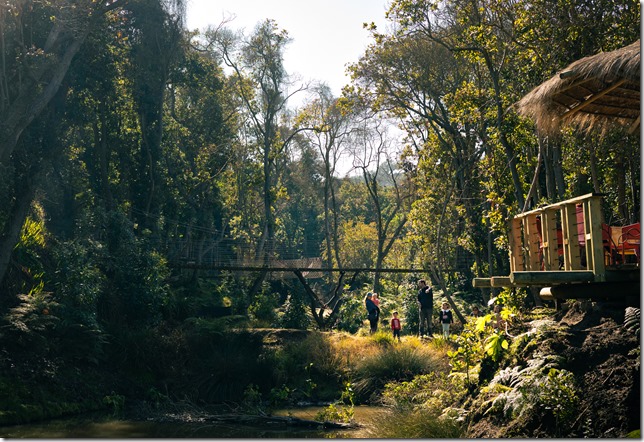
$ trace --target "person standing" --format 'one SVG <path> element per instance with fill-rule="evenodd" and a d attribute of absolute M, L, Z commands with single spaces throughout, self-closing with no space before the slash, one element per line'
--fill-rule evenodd
<path fill-rule="evenodd" d="M 399 318 L 398 317 L 398 312 L 394 310 L 393 314 L 393 318 L 391 320 L 391 326 L 393 333 L 393 337 L 395 341 L 396 337 L 400 343 L 401 339 L 400 337 L 401 329 L 401 322 Z"/>
<path fill-rule="evenodd" d="M 417 297 L 419 308 L 419 336 L 423 337 L 427 332 L 427 336 L 431 336 L 432 332 L 431 328 L 433 311 L 433 292 L 431 286 L 428 285 L 425 279 L 420 279 L 418 282 L 419 291 Z"/>
<path fill-rule="evenodd" d="M 371 292 L 368 292 L 365 298 L 365 306 L 367 310 L 369 323 L 370 323 L 370 334 L 376 333 L 377 329 L 378 321 L 380 310 L 378 306 L 372 301 L 373 295 Z"/>
<path fill-rule="evenodd" d="M 448 302 L 443 302 L 441 311 L 439 315 L 439 319 L 442 326 L 443 337 L 444 336 L 446 340 L 449 336 L 449 332 L 450 324 L 454 323 L 452 313 L 450 309 L 450 306 Z"/>

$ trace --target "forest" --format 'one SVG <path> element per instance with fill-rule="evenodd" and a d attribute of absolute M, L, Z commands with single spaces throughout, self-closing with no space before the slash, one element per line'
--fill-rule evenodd
<path fill-rule="evenodd" d="M 347 67 L 351 80 L 337 97 L 323 81 L 303 83 L 286 72 L 282 63 L 292 37 L 270 17 L 248 32 L 234 29 L 234 22 L 215 23 L 201 32 L 185 28 L 186 0 L 11 0 L 0 5 L 0 405 L 0 426 L 107 408 L 120 410 L 133 403 L 159 408 L 170 403 L 258 405 L 261 401 L 336 400 L 333 417 L 341 421 L 355 404 L 383 403 L 395 410 L 398 425 L 379 429 L 380 436 L 401 426 L 410 430 L 401 437 L 602 437 L 622 437 L 639 427 L 639 419 L 621 416 L 610 434 L 608 420 L 580 420 L 576 413 L 584 394 L 572 387 L 571 372 L 549 360 L 524 386 L 534 392 L 539 378 L 543 396 L 512 396 L 493 373 L 518 377 L 509 364 L 572 337 L 555 327 L 514 341 L 496 329 L 488 334 L 492 303 L 500 304 L 513 337 L 531 328 L 526 323 L 559 313 L 531 289 L 473 288 L 472 278 L 508 274 L 508 220 L 529 209 L 590 193 L 603 194 L 603 217 L 611 226 L 640 222 L 640 134 L 621 127 L 594 133 L 569 125 L 545 136 L 513 107 L 523 96 L 577 59 L 626 46 L 640 39 L 641 5 L 633 0 L 391 0 L 387 11 L 388 31 L 365 22 L 371 43 L 360 58 Z M 436 313 L 446 300 L 454 312 L 453 336 L 423 343 L 418 337 L 417 279 L 432 282 Z M 380 293 L 383 319 L 378 333 L 369 335 L 363 298 L 368 291 Z M 507 433 L 486 433 L 472 425 L 493 409 Z M 387 328 L 393 310 L 403 318 L 403 343 L 396 348 Z M 631 362 L 640 357 L 637 335 L 614 348 Z M 489 412 L 472 406 L 472 397 L 487 398 Z M 484 311 L 483 322 L 469 317 L 473 305 Z M 553 421 L 542 420 L 535 404 L 544 405 Z M 270 352 L 265 347 L 269 336 L 277 343 Z M 583 307 L 570 302 L 568 313 Z M 436 424 L 448 415 L 449 426 Z M 432 427 L 415 426 L 422 419 Z"/>

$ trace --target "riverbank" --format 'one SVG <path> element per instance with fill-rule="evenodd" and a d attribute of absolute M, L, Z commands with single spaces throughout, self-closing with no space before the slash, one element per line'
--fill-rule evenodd
<path fill-rule="evenodd" d="M 39 422 L 66 416 L 80 416 L 89 411 L 98 411 L 116 421 L 182 424 L 233 425 L 221 416 L 241 420 L 246 416 L 268 416 L 278 409 L 300 409 L 302 404 L 321 403 L 358 410 L 360 404 L 385 405 L 389 413 L 366 432 L 364 437 L 416 437 L 433 433 L 446 418 L 455 424 L 449 431 L 462 437 L 624 437 L 639 431 L 641 404 L 639 314 L 597 303 L 569 303 L 562 311 L 546 311 L 511 321 L 506 337 L 510 343 L 493 366 L 472 362 L 469 375 L 475 384 L 466 385 L 466 371 L 450 372 L 456 361 L 458 340 L 466 337 L 467 329 L 447 341 L 437 337 L 429 341 L 406 335 L 401 343 L 393 342 L 388 332 L 365 337 L 343 333 L 294 330 L 252 329 L 217 333 L 187 328 L 168 334 L 147 334 L 139 340 L 135 359 L 132 352 L 112 358 L 114 348 L 106 348 L 106 359 L 95 363 L 74 359 L 31 357 L 26 352 L 3 360 L 0 370 L 0 424 L 5 431 L 9 425 Z M 430 422 L 433 427 L 415 428 L 416 422 Z M 351 415 L 335 411 L 336 415 L 345 418 Z M 247 427 L 267 427 L 261 423 Z M 308 415 L 304 420 L 319 420 Z"/>

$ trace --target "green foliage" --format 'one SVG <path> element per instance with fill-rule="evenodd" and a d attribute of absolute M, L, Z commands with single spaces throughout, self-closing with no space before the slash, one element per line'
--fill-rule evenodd
<path fill-rule="evenodd" d="M 161 318 L 161 306 L 165 303 L 168 290 L 167 280 L 169 273 L 166 259 L 159 251 L 154 248 L 148 239 L 137 237 L 134 232 L 132 223 L 121 212 L 115 211 L 107 214 L 109 242 L 108 246 L 110 250 L 104 271 L 108 276 L 109 284 L 103 294 L 101 301 L 104 307 L 102 319 L 111 324 L 121 326 L 125 324 L 131 327 L 142 327 L 156 324 Z"/>
<path fill-rule="evenodd" d="M 389 330 L 385 330 L 381 328 L 373 334 L 369 336 L 369 339 L 386 349 L 395 344 L 394 340 L 393 335 Z"/>
<path fill-rule="evenodd" d="M 248 309 L 249 315 L 259 323 L 269 327 L 277 318 L 276 310 L 278 303 L 278 294 L 270 291 L 268 284 L 264 284 L 259 292 L 254 296 Z"/>
<path fill-rule="evenodd" d="M 415 289 L 415 283 L 411 283 L 406 286 L 404 293 L 404 297 L 402 301 L 403 305 L 403 315 L 405 319 L 405 328 L 408 334 L 417 335 L 419 328 L 419 310 L 417 298 L 417 292 Z"/>
<path fill-rule="evenodd" d="M 287 403 L 291 400 L 291 395 L 292 391 L 287 385 L 283 384 L 280 388 L 274 387 L 270 389 L 269 399 L 272 405 L 281 405 Z"/>
<path fill-rule="evenodd" d="M 464 327 L 462 332 L 455 336 L 454 341 L 457 350 L 448 350 L 447 355 L 449 358 L 454 372 L 464 371 L 466 375 L 467 383 L 470 384 L 470 370 L 481 361 L 481 339 L 480 334 L 470 321 Z"/>
<path fill-rule="evenodd" d="M 536 377 L 525 383 L 520 389 L 526 401 L 535 406 L 552 412 L 556 420 L 556 426 L 560 432 L 560 435 L 565 435 L 570 425 L 578 415 L 578 406 L 580 399 L 576 387 L 576 383 L 573 373 L 562 369 L 551 368 L 544 377 Z"/>
<path fill-rule="evenodd" d="M 354 393 L 350 382 L 345 382 L 344 389 L 339 400 L 331 404 L 321 411 L 316 414 L 315 419 L 321 421 L 345 422 L 348 423 L 353 422 L 355 413 L 354 408 Z"/>
<path fill-rule="evenodd" d="M 498 295 L 497 297 L 493 298 L 488 302 L 491 304 L 498 304 L 502 305 L 507 309 L 514 313 L 523 310 L 526 304 L 525 300 L 529 295 L 528 289 L 520 287 L 518 288 L 514 288 L 504 287 Z"/>
<path fill-rule="evenodd" d="M 397 382 L 391 382 L 386 385 L 382 395 L 382 401 L 386 405 L 400 411 L 408 411 L 421 408 L 434 409 L 442 409 L 456 403 L 461 396 L 466 392 L 465 385 L 459 377 L 436 371 L 431 373 L 415 376 L 411 381 Z"/>
<path fill-rule="evenodd" d="M 493 362 L 498 362 L 503 352 L 503 350 L 507 350 L 509 346 L 508 340 L 506 338 L 504 332 L 496 332 L 487 337 L 485 348 L 485 351 L 488 356 L 490 356 Z"/>
<path fill-rule="evenodd" d="M 112 392 L 110 395 L 106 395 L 103 399 L 103 403 L 111 409 L 113 416 L 117 416 L 121 415 L 124 410 L 125 406 L 125 396 Z"/>
<path fill-rule="evenodd" d="M 467 383 L 471 384 L 470 373 L 475 366 L 480 366 L 479 372 L 487 370 L 489 364 L 496 365 L 509 348 L 509 341 L 506 334 L 505 325 L 512 316 L 509 310 L 503 308 L 498 314 L 492 313 L 476 319 L 465 324 L 462 332 L 454 336 L 454 342 L 457 350 L 449 350 L 447 353 L 454 372 L 464 371 L 466 375 Z M 478 382 L 484 380 L 479 376 Z"/>
<path fill-rule="evenodd" d="M 341 404 L 331 403 L 324 409 L 320 411 L 316 414 L 314 419 L 318 421 L 341 422 L 352 422 L 354 415 L 354 411 L 353 407 L 347 407 Z"/>
<path fill-rule="evenodd" d="M 335 328 L 340 331 L 344 331 L 350 333 L 355 333 L 363 327 L 366 316 L 366 311 L 362 297 L 362 295 L 358 292 L 348 292 L 345 296 L 343 304 L 340 308 L 340 312 L 337 320 L 335 324 Z"/>
<path fill-rule="evenodd" d="M 43 215 L 41 208 L 36 208 L 36 218 L 30 216 L 26 218 L 20 232 L 20 237 L 13 251 L 13 259 L 19 264 L 20 272 L 15 277 L 17 287 L 12 288 L 20 293 L 34 293 L 44 291 L 44 284 L 45 270 L 42 262 L 44 254 L 46 256 L 46 233 L 44 221 L 38 218 Z"/>
<path fill-rule="evenodd" d="M 300 296 L 296 294 L 289 293 L 283 307 L 283 311 L 278 315 L 278 325 L 283 328 L 303 329 L 307 329 L 310 324 L 311 320 L 309 316 L 307 308 Z"/>
<path fill-rule="evenodd" d="M 57 340 L 53 339 L 56 334 L 56 329 L 62 320 L 55 314 L 58 306 L 51 293 L 39 292 L 29 295 L 18 295 L 19 304 L 11 309 L 2 317 L 0 331 L 3 347 L 10 352 L 18 351 L 22 352 L 27 351 L 35 355 L 44 356 L 57 349 Z"/>
<path fill-rule="evenodd" d="M 262 396 L 261 392 L 259 390 L 258 386 L 251 383 L 244 389 L 241 405 L 243 410 L 250 413 L 260 413 L 263 411 Z"/>

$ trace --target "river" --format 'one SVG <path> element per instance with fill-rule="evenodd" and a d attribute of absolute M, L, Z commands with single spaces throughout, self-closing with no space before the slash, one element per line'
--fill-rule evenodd
<path fill-rule="evenodd" d="M 271 428 L 234 424 L 191 422 L 158 422 L 138 421 L 93 414 L 12 426 L 0 427 L 0 438 L 96 438 L 113 439 L 136 438 L 368 438 L 367 428 L 386 411 L 377 407 L 358 406 L 354 410 L 354 419 L 361 427 L 348 430 L 328 430 L 293 428 Z M 315 416 L 324 407 L 305 407 L 276 410 L 273 414 L 279 416 L 292 416 L 303 419 L 315 420 Z"/>

